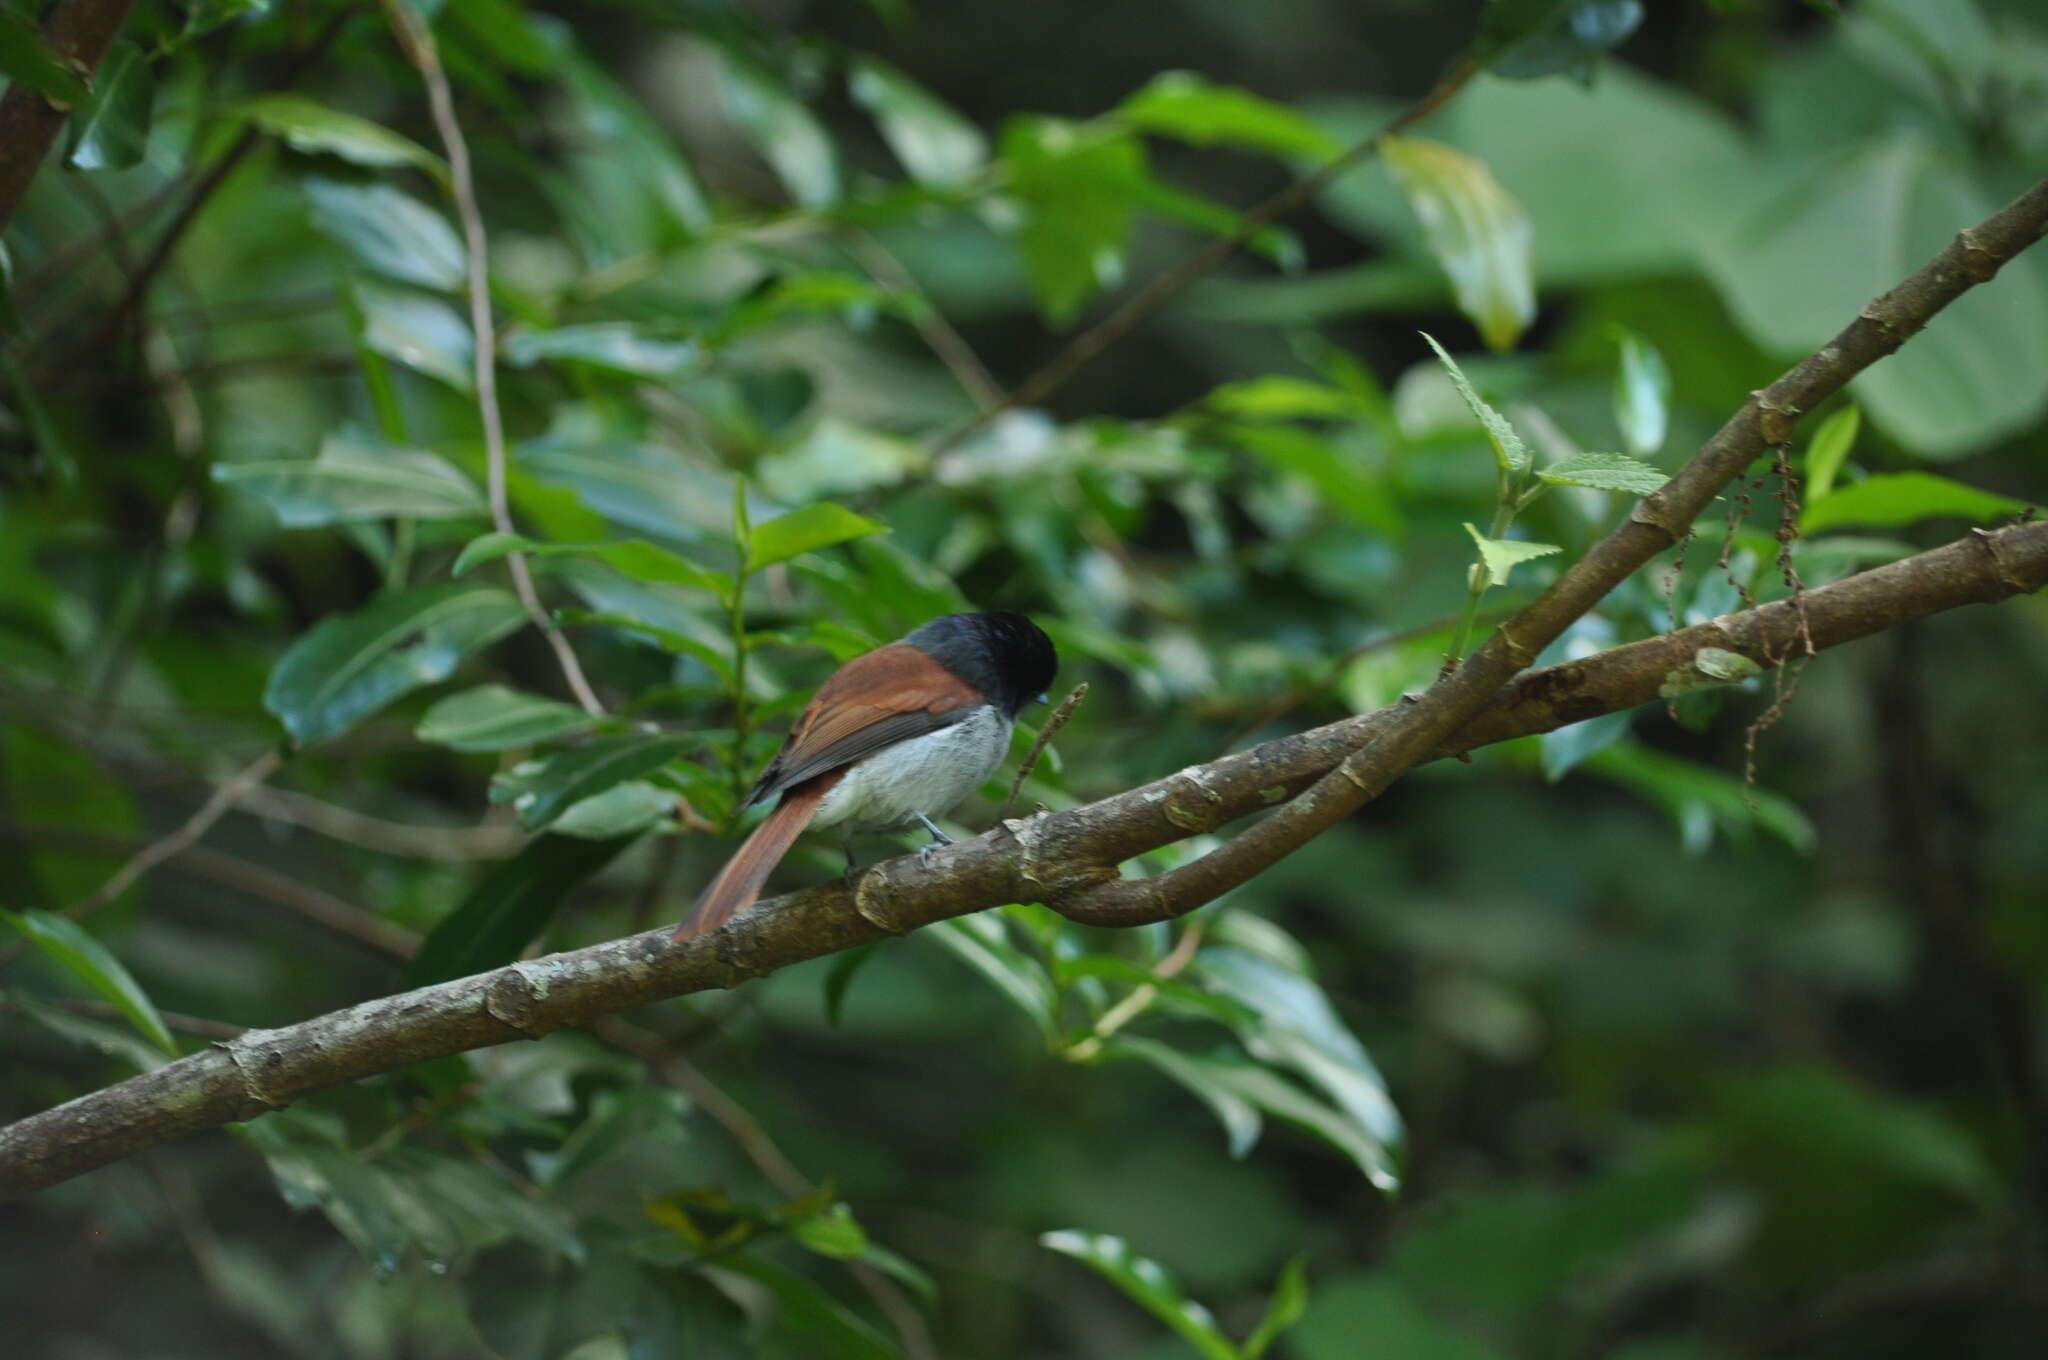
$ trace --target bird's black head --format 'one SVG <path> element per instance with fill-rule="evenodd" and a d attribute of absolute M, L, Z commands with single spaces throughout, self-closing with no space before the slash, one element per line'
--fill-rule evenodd
<path fill-rule="evenodd" d="M 1058 658 L 1052 641 L 1038 626 L 1021 614 L 1006 612 L 952 614 L 933 619 L 904 638 L 981 692 L 1008 717 L 1013 718 L 1022 707 L 1045 694 L 1057 671 Z"/>

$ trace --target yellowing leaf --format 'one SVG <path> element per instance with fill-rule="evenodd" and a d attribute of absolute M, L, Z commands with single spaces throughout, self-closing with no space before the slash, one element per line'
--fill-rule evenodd
<path fill-rule="evenodd" d="M 1532 253 L 1533 228 L 1520 203 L 1501 187 L 1482 162 L 1452 148 L 1428 140 L 1388 136 L 1381 139 L 1381 155 L 1420 220 L 1431 253 L 1450 278 L 1458 307 L 1474 322 L 1488 347 L 1500 352 L 1511 348 L 1532 320 L 1535 312 Z"/>

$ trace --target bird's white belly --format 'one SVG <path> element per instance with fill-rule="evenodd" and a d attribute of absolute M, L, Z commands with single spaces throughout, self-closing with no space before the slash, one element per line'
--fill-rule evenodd
<path fill-rule="evenodd" d="M 817 828 L 844 825 L 853 830 L 879 830 L 907 825 L 920 813 L 935 817 L 945 815 L 979 787 L 1000 764 L 1010 745 L 1011 725 L 993 706 L 984 705 L 958 723 L 892 745 L 850 766 L 835 787 L 824 797 L 810 823 Z"/>

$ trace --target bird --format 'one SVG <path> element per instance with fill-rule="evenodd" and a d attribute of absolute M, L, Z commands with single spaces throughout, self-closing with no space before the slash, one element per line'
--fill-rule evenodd
<path fill-rule="evenodd" d="M 986 780 L 1006 755 L 1017 712 L 1033 701 L 1043 702 L 1059 662 L 1052 640 L 1027 617 L 1014 612 L 952 613 L 929 620 L 901 639 L 846 661 L 818 689 L 739 808 L 743 809 L 779 794 L 780 800 L 698 898 L 670 938 L 678 943 L 714 931 L 754 902 L 769 875 L 806 827 L 840 827 L 852 873 L 851 833 L 920 825 L 933 836 L 920 855 L 951 841 L 931 820 L 950 811 Z"/>

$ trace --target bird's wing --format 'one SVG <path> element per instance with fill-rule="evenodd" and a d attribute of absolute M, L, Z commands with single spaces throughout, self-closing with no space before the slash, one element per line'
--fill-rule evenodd
<path fill-rule="evenodd" d="M 988 700 L 982 694 L 915 646 L 896 642 L 848 661 L 819 689 L 745 802 L 758 802 L 824 772 L 850 765 L 888 746 L 959 722 Z"/>

